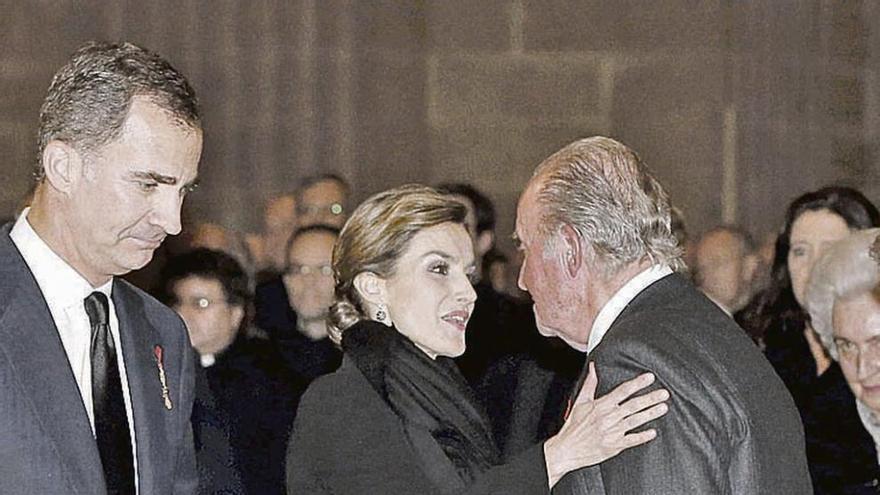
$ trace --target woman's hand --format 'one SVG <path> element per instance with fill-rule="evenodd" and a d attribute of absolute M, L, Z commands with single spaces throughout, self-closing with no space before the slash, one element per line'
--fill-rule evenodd
<path fill-rule="evenodd" d="M 647 442 L 656 437 L 656 430 L 650 429 L 636 433 L 627 433 L 667 413 L 668 408 L 664 401 L 669 398 L 669 393 L 663 388 L 631 399 L 635 393 L 654 383 L 654 375 L 648 372 L 621 384 L 603 397 L 595 398 L 598 380 L 594 365 L 590 362 L 588 375 L 565 423 L 557 435 L 545 442 L 544 447 L 549 482 L 551 489 L 561 477 L 571 471 L 603 462 L 624 450 Z"/>

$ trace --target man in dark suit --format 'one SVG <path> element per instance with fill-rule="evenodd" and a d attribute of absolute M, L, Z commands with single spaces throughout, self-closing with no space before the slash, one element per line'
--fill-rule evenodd
<path fill-rule="evenodd" d="M 681 268 L 680 249 L 671 231 L 670 208 L 665 192 L 632 151 L 620 143 L 602 136 L 575 141 L 541 163 L 519 201 L 516 231 L 524 256 L 518 285 L 532 294 L 537 325 L 542 334 L 559 336 L 572 347 L 586 353 L 596 366 L 602 394 L 632 375 L 651 370 L 671 395 L 669 413 L 652 424 L 659 437 L 645 445 L 625 451 L 600 465 L 575 471 L 561 480 L 553 493 L 669 494 L 698 493 L 756 494 L 761 493 L 812 493 L 805 459 L 803 433 L 793 401 L 761 353 L 724 313 L 674 270 Z"/>
<path fill-rule="evenodd" d="M 180 209 L 184 196 L 195 181 L 203 139 L 196 95 L 184 77 L 160 57 L 135 45 L 90 43 L 79 49 L 54 77 L 41 109 L 36 183 L 30 207 L 0 233 L 0 401 L 0 494 L 194 494 L 197 481 L 190 416 L 193 400 L 193 356 L 182 320 L 175 313 L 117 276 L 146 265 L 165 237 L 180 232 Z"/>

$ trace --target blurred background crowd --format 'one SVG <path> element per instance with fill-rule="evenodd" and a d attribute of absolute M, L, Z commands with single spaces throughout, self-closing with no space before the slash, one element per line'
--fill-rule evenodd
<path fill-rule="evenodd" d="M 803 297 L 810 269 L 826 247 L 854 230 L 880 226 L 876 204 L 880 196 L 880 4 L 865 0 L 582 2 L 525 0 L 414 2 L 340 0 L 26 1 L 0 0 L 4 50 L 0 55 L 0 146 L 5 156 L 0 211 L 11 220 L 27 201 L 39 103 L 52 73 L 77 45 L 88 39 L 128 39 L 164 54 L 191 79 L 203 103 L 205 136 L 200 189 L 186 201 L 184 234 L 165 243 L 148 267 L 127 277 L 177 310 L 186 323 L 203 368 L 193 420 L 203 465 L 219 488 L 238 484 L 251 494 L 283 493 L 284 457 L 298 399 L 312 380 L 337 368 L 342 354 L 327 338 L 325 316 L 333 297 L 331 249 L 348 213 L 369 194 L 408 182 L 434 184 L 465 204 L 479 268 L 474 282 L 478 298 L 467 332 L 467 351 L 457 362 L 489 412 L 496 438 L 508 455 L 554 433 L 584 356 L 536 333 L 528 297 L 517 288 L 518 256 L 510 240 L 518 194 L 538 160 L 575 138 L 596 134 L 614 135 L 636 150 L 666 187 L 677 209 L 677 227 L 693 281 L 753 338 L 791 391 L 804 422 L 811 473 L 818 494 L 879 478 L 877 454 L 841 370 L 812 332 Z"/>

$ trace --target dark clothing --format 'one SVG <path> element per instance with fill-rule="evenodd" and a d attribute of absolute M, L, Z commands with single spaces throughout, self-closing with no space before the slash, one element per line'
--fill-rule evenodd
<path fill-rule="evenodd" d="M 232 423 L 228 414 L 216 400 L 207 380 L 204 370 L 197 363 L 196 374 L 196 394 L 192 414 L 193 433 L 199 476 L 199 495 L 233 495 L 246 494 L 239 470 L 239 465 L 231 445 Z"/>
<path fill-rule="evenodd" d="M 484 444 L 488 430 L 485 418 L 480 418 L 472 398 L 466 396 L 464 379 L 440 375 L 456 370 L 443 362 L 416 364 L 408 352 L 392 351 L 385 355 L 378 353 L 368 360 L 346 355 L 340 370 L 315 380 L 303 398 L 293 431 L 287 465 L 288 493 L 380 494 L 423 495 L 450 493 L 486 494 L 512 494 L 548 493 L 548 485 L 542 447 L 538 445 L 528 450 L 512 462 L 478 473 L 466 489 L 458 489 L 442 480 L 462 479 L 462 470 L 468 471 L 483 463 L 478 458 L 489 458 Z M 443 393 L 451 396 L 435 402 Z M 444 471 L 450 479 L 437 476 Z M 399 394 L 412 394 L 408 399 Z"/>
<path fill-rule="evenodd" d="M 658 378 L 652 388 L 665 387 L 671 394 L 668 413 L 650 424 L 658 433 L 658 437 L 644 445 L 627 450 L 597 466 L 582 469 L 564 476 L 553 492 L 563 494 L 750 494 L 803 494 L 812 492 L 804 450 L 803 432 L 795 406 L 784 386 L 756 347 L 728 316 L 680 275 L 672 274 L 650 285 L 627 306 L 589 357 L 595 364 L 599 379 L 598 395 L 604 395 L 621 383 L 649 370 Z"/>
<path fill-rule="evenodd" d="M 29 268 L 9 236 L 10 226 L 0 228 L 0 398 L 0 494 L 94 494 L 107 492 L 99 453 L 83 400 L 57 329 L 44 297 Z M 190 419 L 194 395 L 194 358 L 184 323 L 177 314 L 124 280 L 115 277 L 112 292 L 128 385 L 135 434 L 138 485 L 140 494 L 190 494 L 195 492 L 198 480 Z M 171 401 L 163 401 L 163 391 Z"/>
<path fill-rule="evenodd" d="M 880 477 L 874 441 L 862 424 L 857 411 L 855 399 L 837 363 L 833 363 L 821 376 L 817 376 L 816 364 L 803 333 L 803 324 L 790 323 L 773 327 L 765 334 L 766 356 L 789 390 L 799 411 L 804 427 L 807 456 L 815 494 L 836 494 L 877 493 L 876 486 Z"/>
<path fill-rule="evenodd" d="M 474 285 L 477 298 L 466 331 L 466 350 L 461 356 L 455 359 L 457 365 L 470 384 L 475 387 L 481 382 L 490 368 L 503 358 L 524 352 L 530 339 L 537 334 L 531 309 L 528 305 L 520 303 L 507 296 L 496 291 L 487 283 L 481 282 Z"/>
<path fill-rule="evenodd" d="M 256 326 L 266 331 L 270 340 L 279 352 L 287 372 L 302 385 L 303 390 L 313 379 L 336 370 L 341 363 L 342 353 L 329 339 L 313 340 L 297 331 L 297 315 L 289 304 L 286 288 L 279 276 L 257 287 L 255 301 L 255 320 Z"/>
<path fill-rule="evenodd" d="M 290 306 L 286 289 L 280 276 L 276 276 L 258 285 L 255 290 L 254 304 L 255 314 L 254 323 L 257 327 L 266 331 L 273 337 L 277 334 L 284 334 L 296 328 L 296 315 Z"/>
<path fill-rule="evenodd" d="M 396 330 L 379 323 L 363 321 L 345 331 L 343 347 L 376 391 L 399 418 L 408 439 L 421 460 L 423 469 L 434 484 L 446 492 L 459 491 L 473 482 L 478 475 L 500 462 L 500 454 L 495 443 L 485 414 L 469 386 L 450 358 L 440 356 L 432 359 Z"/>
<path fill-rule="evenodd" d="M 241 335 L 225 354 L 219 356 L 213 365 L 204 369 L 208 385 L 220 410 L 229 418 L 231 443 L 234 458 L 238 464 L 245 493 L 259 495 L 284 494 L 284 463 L 289 433 L 295 414 L 297 402 L 303 390 L 303 386 L 285 375 L 280 356 L 272 343 L 264 338 Z"/>
<path fill-rule="evenodd" d="M 542 337 L 534 330 L 534 339 L 529 351 L 501 358 L 490 366 L 477 386 L 475 393 L 484 403 L 493 428 L 493 433 L 504 458 L 510 458 L 535 443 L 544 441 L 557 433 L 563 424 L 563 416 L 585 361 L 583 354 L 571 348 L 559 339 Z"/>
<path fill-rule="evenodd" d="M 530 302 L 521 302 L 494 290 L 489 284 L 481 282 L 474 286 L 477 297 L 467 328 L 465 353 L 456 359 L 456 363 L 473 388 L 474 392 L 485 408 L 493 428 L 493 434 L 505 459 L 536 443 L 545 440 L 557 432 L 562 423 L 560 419 L 572 387 L 579 376 L 584 360 L 583 355 L 567 346 L 559 339 L 542 337 L 537 330 Z"/>

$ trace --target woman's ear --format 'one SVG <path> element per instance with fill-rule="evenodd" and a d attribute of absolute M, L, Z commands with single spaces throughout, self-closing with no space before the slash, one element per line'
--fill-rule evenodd
<path fill-rule="evenodd" d="M 383 306 L 387 304 L 387 296 L 385 280 L 373 272 L 362 272 L 355 276 L 353 283 L 355 288 L 363 301 L 374 307 Z"/>

